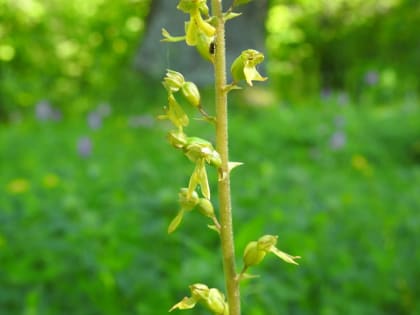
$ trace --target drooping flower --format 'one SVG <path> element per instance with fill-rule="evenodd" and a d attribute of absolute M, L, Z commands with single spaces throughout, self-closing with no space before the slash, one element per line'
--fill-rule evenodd
<path fill-rule="evenodd" d="M 253 85 L 252 81 L 264 81 L 268 79 L 260 75 L 256 68 L 257 65 L 263 62 L 264 58 L 263 54 L 253 49 L 249 49 L 242 52 L 240 56 L 235 59 L 231 66 L 231 72 L 234 82 L 237 83 L 242 80 L 245 80 L 249 86 Z"/>
<path fill-rule="evenodd" d="M 265 235 L 261 237 L 256 241 L 253 241 L 248 244 L 245 249 L 243 256 L 244 265 L 242 273 L 244 273 L 249 267 L 257 265 L 265 258 L 266 254 L 270 252 L 274 254 L 281 259 L 288 263 L 298 265 L 298 264 L 295 260 L 301 257 L 299 256 L 292 256 L 280 250 L 276 247 L 278 236 L 270 235 Z"/>
<path fill-rule="evenodd" d="M 169 93 L 168 98 L 168 105 L 165 109 L 165 115 L 161 115 L 157 118 L 162 119 L 166 119 L 170 120 L 180 131 L 181 129 L 189 124 L 189 119 L 185 112 L 175 98 L 172 93 Z"/>
<path fill-rule="evenodd" d="M 223 293 L 221 293 L 218 289 L 214 288 L 209 288 L 206 284 L 197 283 L 190 286 L 191 297 L 185 297 L 179 302 L 172 307 L 169 311 L 170 312 L 176 309 L 183 310 L 190 309 L 194 308 L 197 303 L 200 302 L 215 315 L 229 315 L 228 304 Z"/>

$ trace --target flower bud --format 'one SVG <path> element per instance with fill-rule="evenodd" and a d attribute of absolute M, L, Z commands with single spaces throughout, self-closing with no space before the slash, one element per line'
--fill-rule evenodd
<path fill-rule="evenodd" d="M 206 162 L 214 166 L 219 167 L 221 166 L 221 159 L 220 154 L 216 151 L 211 143 L 201 138 L 197 137 L 188 137 L 184 150 L 185 155 L 193 162 L 195 162 L 199 159 L 205 159 Z"/>
<path fill-rule="evenodd" d="M 187 188 L 181 188 L 181 189 L 178 195 L 179 197 L 179 202 L 183 210 L 188 210 L 186 211 L 192 210 L 198 203 L 199 205 L 199 199 L 198 194 L 194 191 L 190 194 Z"/>
<path fill-rule="evenodd" d="M 209 290 L 208 296 L 205 302 L 205 303 L 209 310 L 210 310 L 215 313 L 213 314 L 221 315 L 225 314 L 225 309 L 227 308 L 227 304 L 225 301 L 225 297 L 218 289 L 212 288 Z"/>
<path fill-rule="evenodd" d="M 210 16 L 209 15 L 209 7 L 208 7 L 206 2 L 208 1 L 205 0 L 203 1 L 199 1 L 201 2 L 199 8 L 200 12 L 206 17 Z"/>
<path fill-rule="evenodd" d="M 168 91 L 169 92 L 176 92 L 182 87 L 185 82 L 185 80 L 182 74 L 178 72 L 168 69 L 166 75 L 164 79 L 163 84 Z"/>
<path fill-rule="evenodd" d="M 209 289 L 207 285 L 199 283 L 198 283 L 191 285 L 190 288 L 193 299 L 194 298 L 197 300 L 206 300 L 208 297 L 209 293 Z"/>
<path fill-rule="evenodd" d="M 186 144 L 186 142 L 187 136 L 181 131 L 175 130 L 171 130 L 173 131 L 168 132 L 167 137 L 169 143 L 174 147 L 178 149 L 182 149 Z"/>
<path fill-rule="evenodd" d="M 206 0 L 180 0 L 178 6 L 177 4 L 177 9 L 185 13 L 189 13 L 193 12 L 197 10 L 201 7 L 203 2 L 204 2 L 205 4 Z"/>
<path fill-rule="evenodd" d="M 202 214 L 207 217 L 212 218 L 214 217 L 214 208 L 210 200 L 209 200 L 205 198 L 200 198 L 198 203 L 197 206 L 198 211 Z"/>
<path fill-rule="evenodd" d="M 183 94 L 192 106 L 198 107 L 200 104 L 200 95 L 199 91 L 197 87 L 193 82 L 189 81 L 188 81 L 183 84 L 181 89 Z"/>
<path fill-rule="evenodd" d="M 251 266 L 258 265 L 264 258 L 267 252 L 262 250 L 259 250 L 258 246 L 258 242 L 254 241 L 252 241 L 246 246 L 243 257 L 245 268 L 247 268 Z"/>
<path fill-rule="evenodd" d="M 272 247 L 276 245 L 278 237 L 279 236 L 268 235 L 264 235 L 258 239 L 258 250 L 263 250 L 261 251 L 269 252 Z"/>

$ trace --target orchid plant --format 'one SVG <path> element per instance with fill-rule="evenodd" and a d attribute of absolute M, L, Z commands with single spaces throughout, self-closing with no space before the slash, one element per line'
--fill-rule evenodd
<path fill-rule="evenodd" d="M 277 236 L 265 234 L 256 241 L 250 241 L 243 252 L 243 266 L 240 272 L 236 271 L 230 188 L 230 171 L 243 163 L 228 161 L 228 130 L 227 97 L 232 90 L 241 89 L 242 82 L 252 87 L 254 81 L 263 81 L 268 80 L 258 72 L 257 67 L 264 59 L 264 54 L 251 48 L 241 52 L 230 67 L 232 82 L 227 84 L 225 44 L 225 24 L 228 20 L 239 17 L 240 13 L 233 12 L 238 7 L 251 1 L 249 0 L 234 0 L 226 11 L 223 10 L 222 0 L 211 0 L 211 11 L 206 0 L 179 0 L 176 8 L 188 16 L 185 26 L 185 35 L 173 36 L 166 29 L 162 29 L 163 42 L 176 42 L 183 41 L 189 46 L 194 47 L 200 55 L 214 65 L 215 91 L 215 107 L 216 117 L 209 116 L 202 103 L 199 89 L 195 83 L 187 80 L 182 73 L 174 70 L 168 70 L 163 80 L 163 85 L 167 93 L 167 104 L 164 108 L 164 113 L 158 118 L 169 120 L 174 128 L 167 133 L 167 139 L 171 146 L 181 151 L 195 165 L 186 186 L 179 189 L 179 210 L 168 226 L 168 233 L 175 232 L 188 212 L 197 211 L 210 220 L 209 229 L 216 231 L 220 238 L 225 281 L 226 295 L 219 288 L 212 288 L 205 284 L 195 283 L 189 286 L 191 294 L 174 305 L 169 311 L 193 309 L 197 304 L 202 304 L 214 315 L 241 315 L 240 292 L 240 281 L 254 277 L 247 273 L 248 269 L 261 263 L 268 253 L 272 253 L 287 263 L 296 264 L 299 256 L 292 256 L 276 248 Z M 180 97 L 197 110 L 203 121 L 216 125 L 216 146 L 202 138 L 188 135 L 186 129 L 191 121 L 179 101 Z M 212 201 L 207 168 L 212 166 L 217 170 L 219 209 L 215 211 Z"/>

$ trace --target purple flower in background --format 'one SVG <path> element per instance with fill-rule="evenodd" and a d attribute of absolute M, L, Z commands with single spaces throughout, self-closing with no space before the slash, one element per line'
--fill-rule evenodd
<path fill-rule="evenodd" d="M 102 124 L 102 117 L 98 112 L 94 111 L 90 113 L 89 113 L 87 117 L 88 126 L 93 130 L 97 130 L 97 129 L 101 128 Z"/>
<path fill-rule="evenodd" d="M 47 100 L 42 100 L 36 104 L 35 107 L 35 115 L 37 120 L 40 121 L 50 121 L 48 120 L 56 121 L 60 121 L 62 117 L 61 111 L 57 109 L 54 109 L 50 102 Z"/>
<path fill-rule="evenodd" d="M 53 110 L 51 105 L 49 101 L 45 100 L 42 100 L 36 104 L 35 107 L 35 115 L 37 120 L 40 121 L 45 121 L 49 120 L 52 116 L 53 114 Z"/>
<path fill-rule="evenodd" d="M 93 130 L 101 129 L 102 125 L 103 119 L 111 114 L 111 108 L 109 104 L 107 103 L 102 103 L 98 105 L 98 106 L 95 110 L 89 113 L 87 117 L 87 123 L 89 127 Z"/>
<path fill-rule="evenodd" d="M 323 100 L 325 100 L 329 99 L 332 93 L 331 89 L 332 88 L 326 87 L 321 90 L 321 99 Z"/>
<path fill-rule="evenodd" d="M 336 131 L 332 136 L 330 140 L 330 146 L 332 150 L 338 150 L 344 147 L 346 143 L 346 134 L 342 131 Z"/>
<path fill-rule="evenodd" d="M 379 80 L 379 77 L 377 72 L 372 70 L 369 70 L 365 75 L 364 79 L 366 84 L 372 86 L 377 84 Z"/>
<path fill-rule="evenodd" d="M 339 115 L 337 115 L 334 119 L 334 124 L 337 128 L 341 128 L 344 127 L 344 126 L 346 122 L 344 117 Z"/>
<path fill-rule="evenodd" d="M 104 118 L 109 116 L 111 113 L 111 105 L 110 107 L 109 103 L 100 103 L 97 108 L 96 111 L 100 116 Z"/>
<path fill-rule="evenodd" d="M 51 119 L 54 121 L 60 121 L 62 117 L 62 115 L 61 111 L 57 109 L 53 109 L 53 111 L 51 115 Z"/>
<path fill-rule="evenodd" d="M 349 101 L 349 95 L 345 92 L 340 92 L 338 95 L 338 105 L 343 106 L 348 105 Z"/>
<path fill-rule="evenodd" d="M 92 142 L 90 138 L 85 136 L 78 139 L 77 144 L 77 151 L 80 157 L 88 157 L 91 155 L 92 151 Z"/>
<path fill-rule="evenodd" d="M 154 117 L 150 115 L 139 115 L 137 116 L 133 116 L 129 117 L 128 122 L 129 127 L 134 128 L 142 127 L 146 128 L 150 128 L 154 126 L 155 121 Z"/>

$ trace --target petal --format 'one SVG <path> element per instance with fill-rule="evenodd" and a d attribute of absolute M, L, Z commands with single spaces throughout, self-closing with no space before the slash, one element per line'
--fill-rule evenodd
<path fill-rule="evenodd" d="M 169 107 L 167 113 L 168 118 L 170 119 L 175 126 L 180 127 L 184 127 L 188 125 L 189 123 L 189 119 L 188 117 L 182 108 L 178 103 L 175 98 L 171 93 L 168 98 Z"/>
<path fill-rule="evenodd" d="M 168 227 L 168 234 L 169 234 L 175 231 L 181 222 L 184 214 L 184 210 L 182 209 L 181 209 L 176 216 L 171 222 Z"/>
<path fill-rule="evenodd" d="M 270 251 L 281 259 L 288 263 L 289 263 L 297 265 L 299 264 L 294 260 L 302 257 L 299 256 L 292 256 L 280 250 L 273 246 L 270 250 Z"/>
<path fill-rule="evenodd" d="M 196 305 L 197 301 L 192 297 L 184 297 L 183 300 L 182 300 L 173 306 L 169 311 L 170 312 L 176 309 L 182 310 L 191 309 Z"/>
<path fill-rule="evenodd" d="M 247 81 L 248 85 L 253 86 L 252 81 L 264 81 L 268 79 L 266 78 L 261 76 L 256 69 L 255 66 L 253 66 L 245 65 L 244 69 L 243 69 L 246 81 Z"/>
<path fill-rule="evenodd" d="M 198 170 L 198 178 L 201 190 L 202 193 L 205 198 L 210 200 L 210 189 L 208 181 L 208 178 L 205 166 L 204 160 L 201 161 Z"/>

